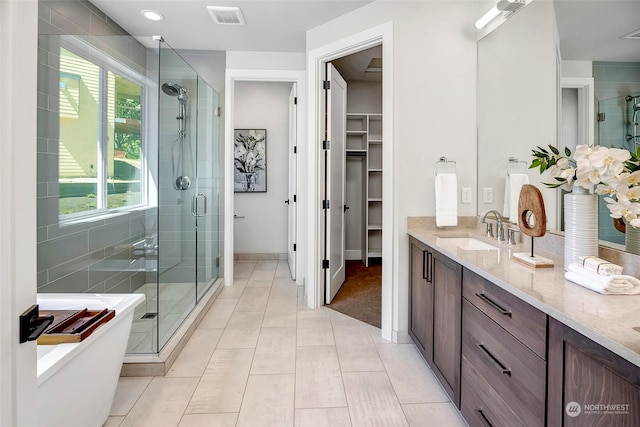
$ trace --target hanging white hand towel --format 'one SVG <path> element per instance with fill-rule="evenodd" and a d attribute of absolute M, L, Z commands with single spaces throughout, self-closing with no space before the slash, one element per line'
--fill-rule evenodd
<path fill-rule="evenodd" d="M 440 173 L 435 175 L 435 196 L 436 218 L 436 224 L 438 227 L 447 226 L 453 226 L 457 225 L 457 176 L 453 173 Z"/>
<path fill-rule="evenodd" d="M 518 225 L 518 203 L 522 186 L 529 183 L 529 179 L 527 174 L 519 173 L 508 173 L 506 178 L 503 211 L 503 216 L 508 217 L 509 221 Z"/>
<path fill-rule="evenodd" d="M 624 275 L 601 276 L 598 274 L 581 266 L 577 263 L 572 263 L 568 265 L 568 270 L 565 274 L 565 278 L 577 284 L 602 294 L 625 295 L 633 295 L 640 294 L 640 280 L 632 276 Z"/>

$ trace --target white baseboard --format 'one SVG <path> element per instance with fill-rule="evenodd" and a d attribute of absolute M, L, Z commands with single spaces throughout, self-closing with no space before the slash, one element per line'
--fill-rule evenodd
<path fill-rule="evenodd" d="M 348 260 L 361 260 L 362 258 L 362 251 L 360 250 L 345 250 L 345 259 Z"/>

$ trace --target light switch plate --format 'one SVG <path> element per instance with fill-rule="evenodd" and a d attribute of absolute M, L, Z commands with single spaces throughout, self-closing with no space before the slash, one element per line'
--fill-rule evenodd
<path fill-rule="evenodd" d="M 488 203 L 486 204 L 493 203 L 493 188 L 483 188 L 483 203 Z"/>
<path fill-rule="evenodd" d="M 461 203 L 464 204 L 470 204 L 471 202 L 471 188 L 465 187 L 463 187 L 461 193 Z"/>

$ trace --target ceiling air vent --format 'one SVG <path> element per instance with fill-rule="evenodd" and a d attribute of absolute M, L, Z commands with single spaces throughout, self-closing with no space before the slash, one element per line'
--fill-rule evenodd
<path fill-rule="evenodd" d="M 212 18 L 217 24 L 226 25 L 244 25 L 245 21 L 241 10 L 237 7 L 209 6 L 207 6 L 207 9 Z"/>
<path fill-rule="evenodd" d="M 621 37 L 623 39 L 640 40 L 640 29 L 637 29 Z"/>

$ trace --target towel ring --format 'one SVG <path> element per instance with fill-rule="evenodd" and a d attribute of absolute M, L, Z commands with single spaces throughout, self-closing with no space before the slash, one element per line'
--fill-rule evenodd
<path fill-rule="evenodd" d="M 441 156 L 438 161 L 435 162 L 435 167 L 436 175 L 439 173 L 443 173 L 447 167 L 451 166 L 453 167 L 453 171 L 448 171 L 451 173 L 455 173 L 456 169 L 456 162 L 452 160 L 448 160 L 445 156 Z"/>
<path fill-rule="evenodd" d="M 527 162 L 525 161 L 520 161 L 518 158 L 514 157 L 509 157 L 508 160 L 507 171 L 508 173 L 519 172 L 524 172 L 526 173 L 527 166 Z M 524 165 L 524 170 L 522 170 L 522 166 L 520 165 Z"/>

